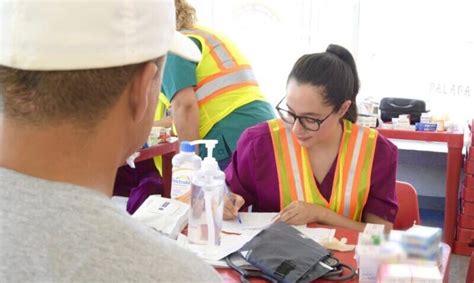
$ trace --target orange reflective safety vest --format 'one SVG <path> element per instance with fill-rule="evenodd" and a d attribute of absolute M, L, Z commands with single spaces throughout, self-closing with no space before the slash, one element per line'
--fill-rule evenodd
<path fill-rule="evenodd" d="M 372 129 L 359 126 L 343 119 L 343 134 L 336 165 L 331 196 L 329 202 L 322 196 L 316 183 L 306 149 L 299 144 L 290 127 L 280 119 L 268 121 L 272 140 L 279 182 L 280 200 L 280 207 L 284 208 L 294 200 L 299 200 L 324 206 L 338 213 L 356 221 L 361 221 L 362 211 L 367 201 L 369 192 L 372 168 L 378 132 Z"/>
<path fill-rule="evenodd" d="M 199 135 L 202 139 L 207 135 L 214 125 L 238 108 L 243 106 L 253 101 L 265 99 L 258 85 L 253 72 L 248 62 L 245 58 L 231 42 L 221 35 L 218 35 L 213 31 L 201 27 L 197 27 L 193 29 L 182 31 L 186 35 L 199 41 L 202 47 L 202 60 L 198 63 L 196 71 L 197 80 L 197 84 L 194 90 L 198 100 L 200 116 L 200 122 Z"/>

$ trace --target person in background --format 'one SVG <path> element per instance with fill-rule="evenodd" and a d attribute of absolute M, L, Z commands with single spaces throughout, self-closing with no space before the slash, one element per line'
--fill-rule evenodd
<path fill-rule="evenodd" d="M 171 104 L 173 120 L 179 140 L 216 139 L 218 143 L 214 151 L 214 156 L 218 162 L 221 169 L 225 168 L 229 162 L 240 134 L 247 128 L 275 117 L 272 107 L 266 100 L 258 84 L 249 62 L 240 52 L 235 44 L 223 36 L 210 29 L 196 25 L 195 9 L 184 0 L 175 0 L 176 8 L 177 29 L 187 35 L 201 51 L 202 59 L 196 63 L 172 54 L 168 56 L 163 78 L 162 91 Z M 206 156 L 206 148 L 200 147 L 201 158 Z"/>
<path fill-rule="evenodd" d="M 0 1 L 0 24 L 3 33 L 0 39 L 0 181 L 0 243 L 0 282 L 58 281 L 87 282 L 189 282 L 197 279 L 207 282 L 219 282 L 220 278 L 214 269 L 156 232 L 133 220 L 110 200 L 116 170 L 134 152 L 142 146 L 151 128 L 161 82 L 162 71 L 167 51 L 175 52 L 192 60 L 199 60 L 200 54 L 192 42 L 175 31 L 175 17 L 174 4 L 171 0 L 152 0 L 148 1 L 112 1 L 92 2 L 70 1 Z"/>
<path fill-rule="evenodd" d="M 202 59 L 197 63 L 174 54 L 168 54 L 167 62 L 165 67 L 162 88 L 162 94 L 158 108 L 164 108 L 168 106 L 172 108 L 172 120 L 179 140 L 216 139 L 218 143 L 215 148 L 213 154 L 222 170 L 226 167 L 236 146 L 238 138 L 245 129 L 267 120 L 275 118 L 274 111 L 263 95 L 250 65 L 247 60 L 230 40 L 210 29 L 196 25 L 195 9 L 184 0 L 175 0 L 176 10 L 177 29 L 187 35 L 201 51 Z M 127 209 L 131 214 L 142 204 L 150 194 L 161 194 L 162 186 L 158 171 L 161 172 L 161 157 L 154 157 L 155 172 L 149 171 L 152 167 L 150 161 L 142 161 L 134 172 L 129 168 L 121 168 L 117 176 L 115 191 L 120 195 L 119 191 L 129 191 L 130 195 L 127 203 Z M 207 154 L 205 147 L 200 147 L 200 155 L 203 159 Z M 159 111 L 154 119 L 161 120 L 163 111 Z M 181 199 L 189 199 L 189 196 L 181 196 Z"/>
<path fill-rule="evenodd" d="M 242 134 L 231 162 L 226 170 L 226 180 L 234 194 L 234 202 L 227 200 L 225 210 L 225 218 L 233 218 L 242 206 L 252 206 L 252 211 L 269 212 L 279 212 L 279 221 L 297 225 L 316 222 L 363 231 L 366 223 L 384 224 L 387 231 L 391 229 L 398 209 L 395 190 L 397 159 L 397 148 L 375 130 L 355 125 L 357 116 L 356 99 L 359 89 L 359 80 L 354 60 L 350 52 L 341 46 L 329 45 L 326 52 L 305 55 L 298 59 L 289 75 L 287 83 L 287 94 L 276 107 L 280 118 L 263 123 L 248 129 Z"/>

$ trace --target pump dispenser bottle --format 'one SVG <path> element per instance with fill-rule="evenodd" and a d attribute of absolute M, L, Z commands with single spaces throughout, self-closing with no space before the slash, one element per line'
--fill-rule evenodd
<path fill-rule="evenodd" d="M 173 167 L 172 170 L 171 198 L 176 199 L 189 204 L 190 203 L 191 187 L 191 182 L 193 175 L 193 173 L 201 167 L 201 158 L 195 154 L 195 146 L 191 144 L 187 141 L 182 141 L 180 145 L 180 152 L 173 157 L 172 162 Z"/>
<path fill-rule="evenodd" d="M 225 182 L 225 174 L 219 169 L 217 161 L 212 156 L 213 149 L 217 143 L 217 140 L 198 140 L 190 143 L 193 144 L 205 144 L 207 149 L 207 155 L 202 162 L 201 168 L 194 173 L 191 188 L 191 208 L 188 227 L 188 240 L 190 244 L 200 245 L 204 245 L 209 248 L 207 251 L 212 251 L 212 247 L 220 246 L 220 234 L 222 226 Z"/>

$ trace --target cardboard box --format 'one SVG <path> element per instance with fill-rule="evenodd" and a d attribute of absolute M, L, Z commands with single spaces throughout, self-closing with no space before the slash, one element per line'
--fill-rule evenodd
<path fill-rule="evenodd" d="M 473 243 L 474 245 L 474 229 L 470 229 L 458 227 L 457 231 L 457 235 L 456 240 L 462 242 L 469 243 Z"/>
<path fill-rule="evenodd" d="M 390 263 L 388 264 L 383 264 L 380 268 L 377 279 L 377 282 L 392 283 L 403 283 L 422 282 L 439 283 L 443 282 L 443 277 L 440 272 L 439 267 L 435 266 L 429 266 L 415 265 L 399 263 Z"/>
<path fill-rule="evenodd" d="M 470 174 L 473 175 L 474 173 L 474 160 L 466 160 L 465 167 L 465 172 L 466 174 Z"/>
<path fill-rule="evenodd" d="M 471 215 L 459 214 L 458 219 L 458 226 L 462 228 L 473 229 L 474 229 L 474 217 L 470 216 Z"/>
<path fill-rule="evenodd" d="M 455 241 L 454 246 L 454 254 L 462 255 L 466 256 L 470 256 L 473 251 L 474 253 L 474 242 L 472 243 L 467 243 L 459 241 Z"/>
<path fill-rule="evenodd" d="M 469 160 L 473 160 L 474 162 L 474 144 L 473 142 L 469 148 L 468 146 L 468 150 L 467 154 L 468 154 L 466 159 Z"/>
<path fill-rule="evenodd" d="M 474 203 L 472 202 L 470 202 L 462 201 L 462 205 L 461 209 L 462 213 L 468 215 L 472 217 L 474 217 Z"/>
<path fill-rule="evenodd" d="M 468 189 L 474 189 L 474 175 L 470 174 L 466 174 L 464 177 L 464 187 Z"/>
<path fill-rule="evenodd" d="M 462 197 L 463 201 L 468 202 L 474 202 L 474 189 L 470 188 L 468 188 L 464 186 L 462 190 Z"/>

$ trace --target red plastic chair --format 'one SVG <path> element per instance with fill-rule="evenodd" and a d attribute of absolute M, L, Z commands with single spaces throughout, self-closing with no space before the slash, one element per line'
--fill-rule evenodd
<path fill-rule="evenodd" d="M 397 181 L 396 184 L 396 191 L 398 202 L 398 211 L 393 227 L 396 230 L 406 230 L 413 226 L 413 224 L 420 224 L 420 220 L 419 207 L 418 202 L 417 193 L 414 187 L 410 184 L 405 182 Z"/>
<path fill-rule="evenodd" d="M 467 272 L 466 283 L 470 283 L 474 282 L 474 252 L 472 252 L 471 255 L 469 264 Z"/>

